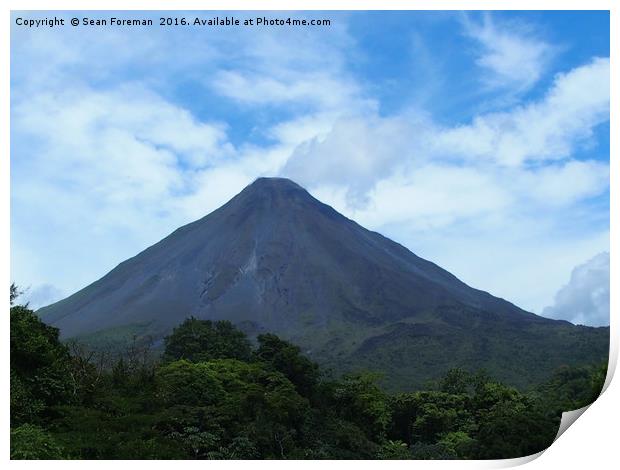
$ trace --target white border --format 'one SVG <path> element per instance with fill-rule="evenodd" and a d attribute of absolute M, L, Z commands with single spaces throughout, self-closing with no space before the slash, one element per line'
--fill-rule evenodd
<path fill-rule="evenodd" d="M 615 56 L 620 40 L 618 15 L 620 10 L 612 0 L 567 0 L 563 1 L 543 0 L 474 0 L 425 0 L 413 1 L 391 0 L 364 0 L 352 1 L 334 0 L 296 1 L 270 0 L 252 1 L 232 0 L 228 1 L 168 0 L 93 0 L 86 4 L 73 0 L 5 0 L 0 11 L 2 28 L 0 56 L 2 66 L 0 104 L 4 118 L 0 127 L 0 143 L 2 150 L 0 161 L 0 190 L 2 194 L 0 213 L 3 222 L 0 243 L 1 247 L 0 256 L 4 267 L 0 275 L 0 285 L 7 286 L 10 282 L 10 233 L 9 228 L 10 186 L 9 169 L 10 139 L 9 130 L 10 106 L 10 10 L 18 10 L 284 10 L 481 10 L 611 10 L 611 83 L 616 84 L 619 78 Z M 618 352 L 618 290 L 611 289 L 611 327 L 610 372 L 606 383 L 608 387 L 601 397 L 580 417 L 576 426 L 572 426 L 547 450 L 535 456 L 519 459 L 496 461 L 377 461 L 343 462 L 344 465 L 354 465 L 364 468 L 387 466 L 394 468 L 430 467 L 439 468 L 502 468 L 528 463 L 529 468 L 613 468 L 618 462 L 618 446 L 615 434 L 619 415 L 620 387 L 617 380 L 609 382 L 616 367 Z M 618 183 L 618 125 L 615 117 L 619 99 L 612 84 L 611 94 L 610 156 L 611 164 L 611 209 L 610 244 L 615 245 L 617 240 L 620 209 L 616 187 Z M 5 315 L 2 324 L 3 334 L 1 344 L 3 366 L 2 391 L 4 405 L 1 409 L 2 429 L 0 438 L 4 459 L 9 460 L 9 316 Z M 287 461 L 229 462 L 221 461 L 215 462 L 187 461 L 183 465 L 194 467 L 208 465 L 223 469 L 243 466 L 261 469 L 289 466 Z M 44 465 L 48 468 L 58 469 L 76 466 L 107 468 L 110 463 L 105 461 L 79 461 L 39 462 L 10 461 L 12 467 Z M 611 286 L 619 286 L 619 255 L 611 248 Z M 313 468 L 318 465 L 334 468 L 340 463 L 308 461 L 292 464 L 299 468 Z M 148 461 L 149 466 L 162 469 L 179 463 L 167 461 Z M 114 465 L 125 467 L 135 464 L 129 461 L 116 461 Z"/>

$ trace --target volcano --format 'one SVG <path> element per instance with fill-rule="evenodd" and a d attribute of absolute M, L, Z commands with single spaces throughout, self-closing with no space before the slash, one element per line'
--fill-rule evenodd
<path fill-rule="evenodd" d="M 364 369 L 382 372 L 387 389 L 413 389 L 457 366 L 470 370 L 485 369 L 491 376 L 522 388 L 544 380 L 560 365 L 590 364 L 607 360 L 610 329 L 586 327 L 540 317 L 488 293 L 468 286 L 447 271 L 376 232 L 369 231 L 311 196 L 304 188 L 285 178 L 259 178 L 220 208 L 201 219 L 180 228 L 156 244 L 120 264 L 101 279 L 65 299 L 37 311 L 44 321 L 59 328 L 63 338 L 108 338 L 129 333 L 159 341 L 187 317 L 230 320 L 252 336 L 269 331 L 300 346 L 309 357 L 339 373 Z"/>

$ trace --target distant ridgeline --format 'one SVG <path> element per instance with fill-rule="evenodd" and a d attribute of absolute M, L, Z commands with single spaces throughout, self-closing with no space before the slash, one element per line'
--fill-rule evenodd
<path fill-rule="evenodd" d="M 96 346 L 121 345 L 133 339 L 152 339 L 155 348 L 163 348 L 163 338 L 188 317 L 213 320 L 229 320 L 252 338 L 268 331 L 299 346 L 306 356 L 337 373 L 368 370 L 383 373 L 383 384 L 390 390 L 416 390 L 455 367 L 471 371 L 485 370 L 492 377 L 522 389 L 545 380 L 560 366 L 592 365 L 607 360 L 609 349 L 609 328 L 591 328 L 539 317 L 489 293 L 469 287 L 450 273 L 378 233 L 367 230 L 311 196 L 306 190 L 290 180 L 279 178 L 260 178 L 218 209 L 199 220 L 179 228 L 164 239 L 116 267 L 104 277 L 67 298 L 36 312 L 45 322 L 59 328 L 62 338 L 78 338 Z"/>

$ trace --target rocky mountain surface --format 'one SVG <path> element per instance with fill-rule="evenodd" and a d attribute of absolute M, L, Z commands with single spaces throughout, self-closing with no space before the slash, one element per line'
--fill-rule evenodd
<path fill-rule="evenodd" d="M 316 199 L 296 183 L 282 178 L 260 178 L 220 208 L 199 220 L 182 227 L 138 255 L 121 263 L 104 277 L 67 298 L 37 311 L 45 321 L 61 329 L 61 336 L 95 339 L 148 335 L 159 341 L 189 315 L 204 319 L 228 319 L 252 335 L 270 331 L 299 345 L 308 356 L 338 372 L 369 368 L 385 374 L 384 382 L 390 389 L 415 389 L 454 366 L 475 370 L 483 368 L 494 377 L 524 388 L 545 378 L 561 364 L 588 364 L 604 360 L 608 355 L 609 329 L 584 327 L 540 317 L 488 293 L 468 286 L 446 271 L 378 233 L 367 230 Z"/>

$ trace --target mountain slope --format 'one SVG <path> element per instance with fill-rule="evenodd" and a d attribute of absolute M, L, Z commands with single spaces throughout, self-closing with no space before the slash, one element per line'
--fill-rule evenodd
<path fill-rule="evenodd" d="M 124 262 L 101 279 L 63 300 L 38 311 L 44 320 L 60 328 L 63 337 L 81 336 L 126 327 L 160 338 L 189 315 L 207 319 L 229 319 L 252 334 L 268 330 L 300 345 L 310 356 L 341 371 L 367 366 L 388 372 L 387 383 L 397 388 L 415 386 L 457 364 L 470 368 L 502 369 L 503 379 L 524 386 L 563 363 L 591 362 L 603 359 L 607 352 L 608 330 L 585 328 L 539 317 L 487 293 L 467 286 L 448 272 L 377 233 L 367 230 L 318 201 L 294 182 L 279 178 L 260 178 L 212 214 L 179 229 L 136 256 Z M 532 355 L 532 347 L 548 360 Z"/>

